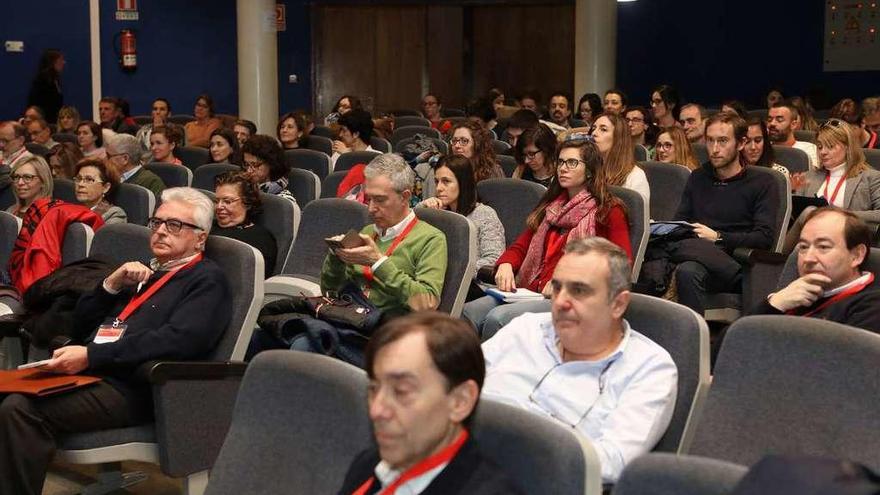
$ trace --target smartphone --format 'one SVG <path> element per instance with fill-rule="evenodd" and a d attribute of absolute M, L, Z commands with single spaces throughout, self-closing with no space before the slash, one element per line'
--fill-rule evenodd
<path fill-rule="evenodd" d="M 330 238 L 325 238 L 325 241 L 331 249 L 360 247 L 365 244 L 365 242 L 356 230 L 352 229 L 345 234 L 341 234 Z"/>
<path fill-rule="evenodd" d="M 42 360 L 30 363 L 23 364 L 18 366 L 17 369 L 20 370 L 36 368 L 44 367 L 51 362 L 51 359 Z"/>

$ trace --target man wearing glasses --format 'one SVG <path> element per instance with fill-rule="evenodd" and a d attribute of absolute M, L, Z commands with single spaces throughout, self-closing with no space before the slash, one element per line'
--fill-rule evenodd
<path fill-rule="evenodd" d="M 677 369 L 668 352 L 632 328 L 623 317 L 629 302 L 630 266 L 623 250 L 604 238 L 590 237 L 568 243 L 551 279 L 552 295 L 552 313 L 527 313 L 515 319 L 483 344 L 487 373 L 482 397 L 500 400 L 551 418 L 585 436 L 592 442 L 600 460 L 603 482 L 614 483 L 628 462 L 652 449 L 668 427 L 674 407 L 677 390 Z"/>
<path fill-rule="evenodd" d="M 12 166 L 17 162 L 33 156 L 25 147 L 25 144 L 27 132 L 26 128 L 17 122 L 7 121 L 0 124 L 0 192 L 10 186 L 11 182 L 9 178 Z"/>
<path fill-rule="evenodd" d="M 42 368 L 53 373 L 90 375 L 102 378 L 100 382 L 65 393 L 36 398 L 17 394 L 5 396 L 0 404 L 0 494 L 40 494 L 48 466 L 55 450 L 57 435 L 130 426 L 148 421 L 152 409 L 150 389 L 136 379 L 137 370 L 144 363 L 154 360 L 187 360 L 203 358 L 215 346 L 231 318 L 229 286 L 224 274 L 214 261 L 203 258 L 204 247 L 212 224 L 213 206 L 210 199 L 192 188 L 171 188 L 162 193 L 162 203 L 147 225 L 151 228 L 150 248 L 154 257 L 148 266 L 138 262 L 128 262 L 119 267 L 91 292 L 81 296 L 74 311 L 79 334 L 73 337 L 77 344 L 59 348 Z"/>
<path fill-rule="evenodd" d="M 121 182 L 139 185 L 152 191 L 156 198 L 160 197 L 166 186 L 162 180 L 152 172 L 143 168 L 141 164 L 142 158 L 145 152 L 139 140 L 133 136 L 126 134 L 118 134 L 106 140 L 107 162 L 120 174 Z"/>

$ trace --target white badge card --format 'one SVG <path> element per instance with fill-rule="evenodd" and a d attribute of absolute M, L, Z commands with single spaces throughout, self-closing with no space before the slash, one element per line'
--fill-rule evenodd
<path fill-rule="evenodd" d="M 100 325 L 93 341 L 96 344 L 102 344 L 115 342 L 119 340 L 125 332 L 127 325 L 123 324 L 114 325 L 110 324 Z"/>

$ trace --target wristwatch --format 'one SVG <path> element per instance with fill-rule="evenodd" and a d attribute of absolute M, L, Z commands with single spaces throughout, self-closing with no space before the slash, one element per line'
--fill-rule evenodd
<path fill-rule="evenodd" d="M 720 231 L 716 231 L 717 237 L 714 241 L 714 242 L 715 245 L 719 245 L 723 243 L 723 240 L 722 235 Z"/>

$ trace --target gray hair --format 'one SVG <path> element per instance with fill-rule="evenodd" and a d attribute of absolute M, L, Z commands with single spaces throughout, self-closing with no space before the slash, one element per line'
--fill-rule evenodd
<path fill-rule="evenodd" d="M 189 187 L 176 187 L 166 189 L 161 193 L 161 202 L 179 202 L 188 204 L 193 207 L 193 213 L 194 223 L 207 233 L 209 234 L 211 229 L 214 213 L 214 206 L 212 200 L 196 189 Z"/>
<path fill-rule="evenodd" d="M 366 179 L 373 179 L 379 176 L 385 176 L 390 180 L 395 191 L 401 193 L 407 190 L 412 191 L 415 183 L 415 173 L 399 154 L 387 153 L 376 157 L 368 164 L 364 170 L 364 175 Z"/>
<path fill-rule="evenodd" d="M 623 249 L 606 239 L 598 236 L 573 240 L 567 243 L 564 250 L 565 254 L 571 254 L 586 255 L 592 252 L 596 252 L 602 255 L 607 259 L 609 270 L 608 284 L 609 290 L 609 300 L 631 287 L 631 268 L 627 255 Z"/>
<path fill-rule="evenodd" d="M 127 154 L 130 161 L 135 167 L 143 163 L 143 157 L 146 152 L 140 140 L 128 134 L 119 133 L 109 137 L 106 144 L 112 153 L 110 154 Z"/>

